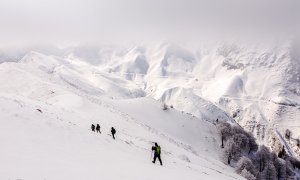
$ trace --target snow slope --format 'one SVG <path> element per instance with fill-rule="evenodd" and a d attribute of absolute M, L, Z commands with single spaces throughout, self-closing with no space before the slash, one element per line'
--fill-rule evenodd
<path fill-rule="evenodd" d="M 0 153 L 0 179 L 139 179 L 170 179 L 243 179 L 235 174 L 233 169 L 227 166 L 222 162 L 219 138 L 217 134 L 215 125 L 207 121 L 173 109 L 166 111 L 161 110 L 161 103 L 145 96 L 145 91 L 131 81 L 116 76 L 94 75 L 95 67 L 73 59 L 50 56 L 35 52 L 30 52 L 18 63 L 0 63 L 0 112 L 1 116 L 0 137 L 1 144 Z M 161 145 L 164 166 L 155 165 L 151 163 L 151 147 L 154 141 Z M 102 130 L 102 135 L 90 131 L 91 123 L 100 123 Z M 117 137 L 115 141 L 111 138 L 109 130 L 113 125 L 117 131 Z"/>

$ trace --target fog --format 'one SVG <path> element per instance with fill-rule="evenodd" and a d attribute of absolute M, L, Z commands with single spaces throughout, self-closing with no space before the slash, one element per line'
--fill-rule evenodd
<path fill-rule="evenodd" d="M 245 0 L 143 0 L 0 0 L 0 36 L 1 44 L 45 43 L 68 44 L 84 42 L 104 42 L 115 41 L 119 42 L 128 41 L 139 41 L 149 39 L 177 38 L 188 39 L 192 39 L 204 37 L 222 37 L 234 35 L 246 36 L 250 35 L 283 35 L 296 36 L 299 30 L 300 8 L 298 0 L 287 0 L 283 1 L 275 0 L 262 0 L 258 1 L 254 0 L 249 1 Z"/>

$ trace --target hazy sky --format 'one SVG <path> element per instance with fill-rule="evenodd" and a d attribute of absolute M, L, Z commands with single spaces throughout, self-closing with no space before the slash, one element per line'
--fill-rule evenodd
<path fill-rule="evenodd" d="M 0 37 L 1 43 L 46 42 L 60 42 L 58 43 L 97 41 L 108 40 L 143 39 L 161 37 L 192 37 L 205 36 L 205 32 L 211 34 L 217 33 L 256 32 L 273 33 L 284 32 L 290 34 L 298 32 L 300 19 L 300 5 L 299 0 L 0 0 Z"/>

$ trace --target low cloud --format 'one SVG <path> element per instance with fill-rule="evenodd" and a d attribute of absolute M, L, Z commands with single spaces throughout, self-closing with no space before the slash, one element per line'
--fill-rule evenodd
<path fill-rule="evenodd" d="M 158 38 L 195 38 L 203 36 L 223 36 L 237 34 L 280 34 L 297 35 L 299 28 L 299 1 L 294 0 L 278 1 L 261 0 L 263 1 L 231 0 L 226 1 L 204 0 L 112 0 L 53 0 L 49 1 L 45 0 L 2 0 L 0 3 L 0 38 L 3 43 L 24 43 L 29 42 L 33 43 L 48 42 L 58 43 L 87 42 L 134 40 L 140 40 Z"/>

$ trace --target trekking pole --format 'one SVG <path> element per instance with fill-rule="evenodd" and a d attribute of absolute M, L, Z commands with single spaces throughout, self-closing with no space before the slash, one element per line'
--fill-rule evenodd
<path fill-rule="evenodd" d="M 150 153 L 151 151 L 151 156 L 150 161 L 152 161 L 153 157 L 153 151 L 151 146 L 151 150 Z M 151 141 L 150 140 L 151 144 L 152 145 L 154 144 L 152 143 L 156 143 Z"/>
<path fill-rule="evenodd" d="M 152 161 L 152 155 L 153 157 L 152 153 L 153 154 L 151 150 L 151 154 L 150 161 Z"/>

